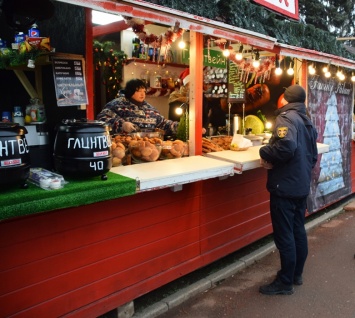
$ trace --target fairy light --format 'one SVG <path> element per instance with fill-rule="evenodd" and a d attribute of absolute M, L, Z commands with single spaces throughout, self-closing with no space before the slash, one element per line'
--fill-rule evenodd
<path fill-rule="evenodd" d="M 228 57 L 230 56 L 230 49 L 232 49 L 232 47 L 228 45 L 226 46 L 228 47 L 223 50 L 223 56 Z"/>
<path fill-rule="evenodd" d="M 313 63 L 308 66 L 308 71 L 310 75 L 314 75 L 316 72 L 316 71 L 314 67 Z"/>
<path fill-rule="evenodd" d="M 279 75 L 278 76 L 282 74 L 282 69 L 280 67 L 280 62 L 279 57 L 280 56 L 276 55 L 275 64 L 275 75 Z"/>
<path fill-rule="evenodd" d="M 255 59 L 253 59 L 253 66 L 254 68 L 258 68 L 260 65 L 260 55 L 258 51 L 256 51 L 255 54 Z"/>
<path fill-rule="evenodd" d="M 184 33 L 186 32 L 183 32 L 181 40 L 178 44 L 178 46 L 180 49 L 184 49 L 186 46 L 186 42 L 184 40 Z"/>
<path fill-rule="evenodd" d="M 289 67 L 287 71 L 287 74 L 291 76 L 294 75 L 293 62 L 294 61 L 291 61 Z"/>
<path fill-rule="evenodd" d="M 241 61 L 243 58 L 243 45 L 240 45 L 239 50 L 236 54 L 235 56 L 236 60 Z"/>

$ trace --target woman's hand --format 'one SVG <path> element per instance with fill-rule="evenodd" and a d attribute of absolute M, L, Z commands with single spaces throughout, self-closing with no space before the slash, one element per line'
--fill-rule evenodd
<path fill-rule="evenodd" d="M 129 122 L 125 122 L 122 124 L 122 128 L 124 132 L 130 133 L 136 130 L 136 126 L 133 123 Z"/>

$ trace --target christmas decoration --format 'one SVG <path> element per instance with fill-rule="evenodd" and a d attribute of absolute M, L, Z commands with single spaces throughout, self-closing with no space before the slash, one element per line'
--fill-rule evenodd
<path fill-rule="evenodd" d="M 238 58 L 238 54 L 239 52 L 235 52 L 231 45 L 226 45 L 227 41 L 224 39 L 217 39 L 213 41 L 223 52 L 228 51 L 228 54 L 223 53 L 226 58 L 234 62 L 240 69 L 240 81 L 245 83 L 250 80 L 250 76 L 254 80 L 254 84 L 258 83 L 262 83 L 269 79 L 271 74 L 271 70 L 275 67 L 275 60 L 276 60 L 274 56 L 268 56 L 260 57 L 259 52 L 255 53 L 258 57 L 258 65 L 253 64 L 253 58 Z M 209 39 L 207 42 L 209 52 L 211 40 Z"/>
<path fill-rule="evenodd" d="M 116 43 L 109 41 L 102 43 L 95 40 L 93 45 L 94 53 L 93 51 L 94 62 L 95 68 L 97 73 L 101 75 L 102 82 L 106 87 L 107 98 L 111 100 L 118 96 L 118 93 L 121 88 L 121 84 L 123 76 L 123 67 L 127 59 L 127 55 L 122 51 L 116 51 L 114 48 Z"/>
<path fill-rule="evenodd" d="M 164 62 L 165 60 L 171 44 L 176 41 L 177 38 L 181 37 L 185 30 L 181 28 L 177 25 L 173 27 L 168 28 L 163 34 L 157 35 L 149 33 L 145 26 L 144 20 L 136 18 L 124 17 L 127 24 L 131 27 L 133 31 L 139 39 L 142 42 L 155 50 L 159 49 L 164 48 Z M 155 51 L 153 55 L 155 57 Z"/>

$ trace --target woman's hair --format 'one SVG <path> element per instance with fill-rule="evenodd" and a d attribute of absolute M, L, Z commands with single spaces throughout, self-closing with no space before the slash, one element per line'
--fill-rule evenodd
<path fill-rule="evenodd" d="M 123 91 L 124 94 L 126 98 L 131 98 L 135 92 L 139 90 L 140 89 L 146 89 L 146 85 L 145 82 L 139 79 L 132 79 L 127 82 L 124 90 Z"/>

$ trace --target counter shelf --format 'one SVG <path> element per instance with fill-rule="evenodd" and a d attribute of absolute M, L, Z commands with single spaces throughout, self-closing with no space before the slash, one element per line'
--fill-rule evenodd
<path fill-rule="evenodd" d="M 254 146 L 245 151 L 236 151 L 228 150 L 216 152 L 211 152 L 206 154 L 207 157 L 233 163 L 234 165 L 234 170 L 237 174 L 241 174 L 244 171 L 253 169 L 261 167 L 260 162 L 259 150 L 262 146 Z M 329 145 L 318 143 L 317 144 L 319 154 L 329 152 Z"/>
<path fill-rule="evenodd" d="M 172 191 L 177 191 L 181 190 L 183 184 L 190 183 L 198 181 L 217 177 L 222 178 L 234 175 L 234 165 L 225 161 L 209 158 L 202 156 L 192 156 L 190 157 L 184 157 L 171 160 L 166 160 L 132 165 L 115 167 L 110 170 L 111 172 L 137 180 L 137 191 L 140 192 L 159 189 L 169 187 L 171 187 Z"/>

